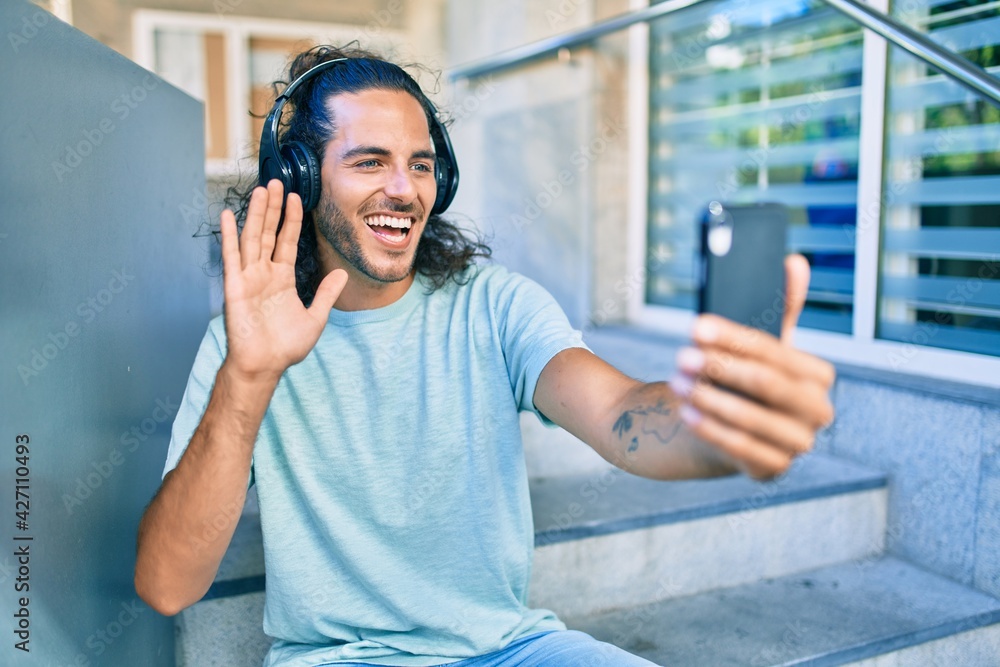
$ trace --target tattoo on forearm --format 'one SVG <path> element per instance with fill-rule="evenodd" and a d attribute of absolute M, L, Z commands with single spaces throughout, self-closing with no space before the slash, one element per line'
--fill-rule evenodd
<path fill-rule="evenodd" d="M 669 421 L 661 418 L 670 416 L 673 412 L 664 400 L 659 400 L 656 405 L 640 406 L 623 412 L 613 425 L 613 429 L 622 441 L 631 434 L 627 452 L 633 452 L 638 449 L 640 436 L 652 435 L 660 442 L 665 444 L 671 441 L 680 428 L 680 423 L 677 419 Z M 632 431 L 637 421 L 640 422 L 638 428 L 638 434 L 632 436 Z"/>

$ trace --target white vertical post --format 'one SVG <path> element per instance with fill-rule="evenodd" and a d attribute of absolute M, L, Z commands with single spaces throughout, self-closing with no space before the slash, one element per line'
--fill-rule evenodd
<path fill-rule="evenodd" d="M 629 168 L 628 184 L 629 204 L 627 215 L 627 275 L 641 277 L 634 284 L 638 284 L 639 288 L 630 291 L 626 308 L 627 321 L 634 321 L 645 305 L 646 285 L 646 246 L 648 218 L 649 122 L 649 83 L 650 25 L 644 22 L 629 27 L 628 89 L 629 93 L 628 116 Z M 631 0 L 630 6 L 633 10 L 648 6 L 648 0 Z"/>

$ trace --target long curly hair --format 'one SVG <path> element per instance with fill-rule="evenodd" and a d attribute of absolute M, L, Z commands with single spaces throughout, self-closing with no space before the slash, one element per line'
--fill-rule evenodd
<path fill-rule="evenodd" d="M 316 65 L 334 59 L 349 58 L 343 65 L 327 69 L 299 87 L 288 101 L 291 112 L 286 111 L 279 130 L 279 142 L 301 141 L 311 148 L 322 163 L 326 145 L 336 132 L 337 125 L 326 103 L 331 96 L 343 93 L 356 93 L 368 90 L 386 90 L 410 93 L 419 102 L 429 116 L 433 111 L 416 81 L 401 67 L 372 52 L 362 49 L 353 42 L 343 47 L 324 45 L 313 47 L 294 58 L 287 72 L 287 79 L 272 82 L 275 97 L 294 80 Z M 468 232 L 437 214 L 431 214 L 428 219 L 416 251 L 414 269 L 428 279 L 434 290 L 443 287 L 450 279 L 463 284 L 463 275 L 478 257 L 489 258 L 493 251 L 477 233 Z M 306 305 L 310 304 L 322 279 L 313 210 L 304 214 L 299 240 L 295 271 L 298 295 Z M 250 196 L 257 183 L 256 169 L 250 177 L 228 188 L 223 204 L 234 211 L 241 232 L 245 222 Z"/>

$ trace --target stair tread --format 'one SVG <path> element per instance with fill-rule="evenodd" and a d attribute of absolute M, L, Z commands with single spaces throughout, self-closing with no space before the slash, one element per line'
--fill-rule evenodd
<path fill-rule="evenodd" d="M 895 651 L 924 642 L 1000 622 L 1000 600 L 889 556 L 875 560 L 842 564 L 808 572 L 580 618 L 564 618 L 569 627 L 587 632 L 662 665 L 732 666 L 805 665 L 812 667 L 831 667 Z"/>
<path fill-rule="evenodd" d="M 612 468 L 604 473 L 532 479 L 530 485 L 537 546 L 744 511 L 793 502 L 885 487 L 885 475 L 845 461 L 817 454 L 811 454 L 798 460 L 788 474 L 773 482 L 759 483 L 741 475 L 715 479 L 668 482 L 645 479 Z M 247 514 L 242 517 L 207 598 L 221 597 L 263 589 L 264 560 L 259 514 Z"/>
<path fill-rule="evenodd" d="M 536 536 L 536 546 L 629 530 L 698 519 L 799 501 L 884 487 L 888 478 L 883 474 L 846 461 L 812 453 L 797 460 L 790 471 L 779 479 L 767 483 L 756 482 L 743 475 L 712 479 L 666 482 L 641 478 L 613 468 L 607 472 L 532 480 L 531 489 Z"/>

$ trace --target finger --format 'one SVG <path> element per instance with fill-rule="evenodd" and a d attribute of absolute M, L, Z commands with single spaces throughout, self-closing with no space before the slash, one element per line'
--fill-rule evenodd
<path fill-rule="evenodd" d="M 699 350 L 694 348 L 682 348 L 677 357 L 678 366 L 681 371 L 695 378 L 701 377 L 716 384 L 734 391 L 816 428 L 829 423 L 833 417 L 833 409 L 828 396 L 828 388 L 816 382 L 797 378 L 783 372 L 775 366 L 752 358 L 740 357 L 718 349 Z"/>
<path fill-rule="evenodd" d="M 224 284 L 229 285 L 234 279 L 238 277 L 241 269 L 241 262 L 236 220 L 232 210 L 227 209 L 222 212 L 220 221 Z"/>
<path fill-rule="evenodd" d="M 785 414 L 768 409 L 755 402 L 731 392 L 720 389 L 708 382 L 695 382 L 683 373 L 670 382 L 671 387 L 690 402 L 701 413 L 715 418 L 727 425 L 749 433 L 761 441 L 772 444 L 794 456 L 808 452 L 812 447 L 815 436 L 815 430 Z"/>
<path fill-rule="evenodd" d="M 348 275 L 343 269 L 335 269 L 325 277 L 318 288 L 308 311 L 325 324 L 328 318 L 331 309 L 347 283 Z"/>
<path fill-rule="evenodd" d="M 781 335 L 781 342 L 790 346 L 793 342 L 794 332 L 806 301 L 810 279 L 810 267 L 808 261 L 802 254 L 790 254 L 785 259 L 786 291 L 786 304 L 782 320 Z"/>
<path fill-rule="evenodd" d="M 724 351 L 738 356 L 752 358 L 773 366 L 794 377 L 812 381 L 827 389 L 833 385 L 835 374 L 832 364 L 815 356 L 781 343 L 777 338 L 761 330 L 740 325 L 732 321 L 713 314 L 703 314 L 696 319 L 691 338 L 703 349 L 714 349 Z"/>
<path fill-rule="evenodd" d="M 287 198 L 285 209 L 285 217 L 282 228 L 277 240 L 277 247 L 274 253 L 274 262 L 294 265 L 296 261 L 299 237 L 301 232 L 301 225 L 303 214 L 301 200 L 298 194 L 290 193 Z"/>
<path fill-rule="evenodd" d="M 265 188 L 258 186 L 252 192 L 242 232 L 240 236 L 240 251 L 243 269 L 250 263 L 259 260 L 259 240 L 268 200 L 268 192 Z"/>
<path fill-rule="evenodd" d="M 683 403 L 680 411 L 688 430 L 701 439 L 712 445 L 734 460 L 741 469 L 756 479 L 770 479 L 787 471 L 793 457 L 786 452 L 768 445 L 750 434 L 732 427 L 709 415 L 703 414 L 687 403 Z"/>
<path fill-rule="evenodd" d="M 267 260 L 272 259 L 272 252 L 275 246 L 275 237 L 281 218 L 281 214 L 283 191 L 283 185 L 278 179 L 273 179 L 268 184 L 268 193 L 269 197 L 260 240 L 260 257 Z M 271 203 L 277 197 L 277 211 L 275 214 L 275 208 Z"/>

